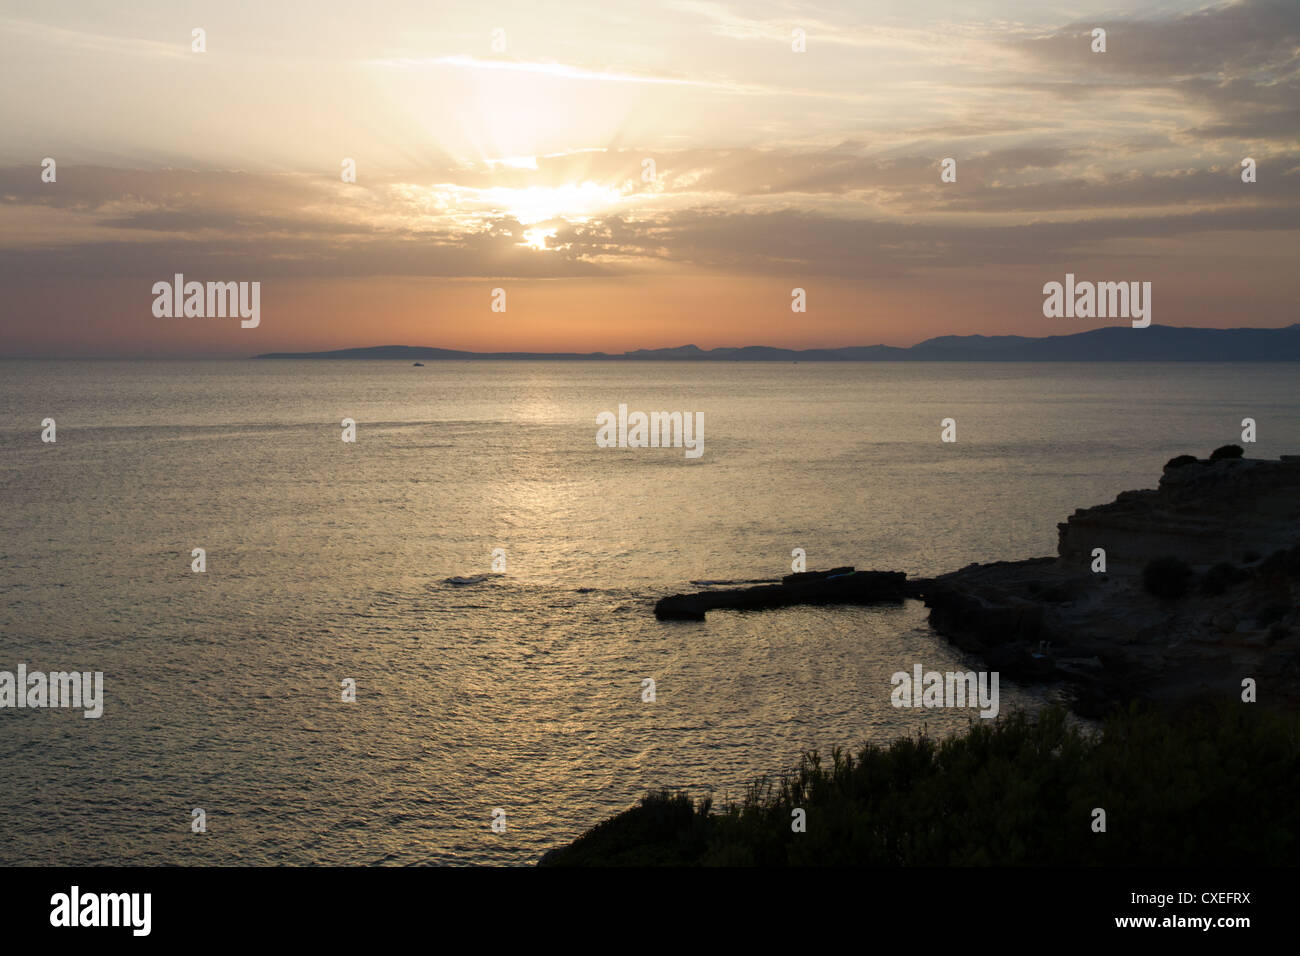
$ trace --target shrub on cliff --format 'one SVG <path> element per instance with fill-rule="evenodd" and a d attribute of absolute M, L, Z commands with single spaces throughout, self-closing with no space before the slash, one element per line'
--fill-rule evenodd
<path fill-rule="evenodd" d="M 689 795 L 664 791 L 646 793 L 638 806 L 601 823 L 573 844 L 550 851 L 539 861 L 541 865 L 645 865 L 668 866 L 690 865 L 698 861 L 706 849 L 710 826 L 711 797 L 704 797 L 697 803 Z"/>
<path fill-rule="evenodd" d="M 1200 589 L 1203 594 L 1214 596 L 1221 595 L 1230 587 L 1250 579 L 1252 575 L 1248 570 L 1236 566 L 1228 562 L 1220 562 L 1207 571 L 1200 583 Z"/>
<path fill-rule="evenodd" d="M 975 719 L 966 734 L 939 741 L 924 735 L 864 746 L 857 755 L 837 750 L 824 762 L 816 752 L 805 754 L 799 769 L 776 781 L 756 780 L 743 800 L 715 814 L 703 813 L 684 796 L 642 803 L 547 855 L 546 865 L 833 865 L 878 866 L 1029 865 L 1292 866 L 1300 848 L 1300 749 L 1295 746 L 1298 718 L 1231 703 L 1172 716 L 1136 708 L 1114 714 L 1099 733 L 1083 732 L 1060 707 L 1045 708 L 1035 719 L 1016 712 L 994 721 Z M 1092 808 L 1106 806 L 1120 839 L 1101 838 L 1091 830 Z M 794 832 L 795 810 L 805 811 L 806 830 Z"/>
<path fill-rule="evenodd" d="M 1268 626 L 1282 621 L 1293 609 L 1290 605 L 1279 603 L 1274 603 L 1264 607 L 1256 616 L 1257 626 Z"/>
<path fill-rule="evenodd" d="M 1175 468 L 1179 468 L 1187 465 L 1196 464 L 1198 460 L 1195 456 L 1185 454 L 1174 457 L 1167 462 L 1164 467 L 1166 469 Z"/>
<path fill-rule="evenodd" d="M 1300 576 L 1300 543 L 1288 549 L 1281 549 L 1269 555 L 1259 566 L 1260 573 L 1264 575 L 1281 575 L 1289 577 L 1295 577 Z"/>
<path fill-rule="evenodd" d="M 1210 456 L 1211 461 L 1238 459 L 1242 458 L 1244 451 L 1241 446 L 1234 444 L 1228 444 L 1215 449 Z"/>
<path fill-rule="evenodd" d="M 1142 572 L 1143 584 L 1148 593 L 1163 600 L 1176 600 L 1186 595 L 1193 575 L 1191 568 L 1182 560 L 1173 556 L 1163 556 L 1150 560 Z"/>

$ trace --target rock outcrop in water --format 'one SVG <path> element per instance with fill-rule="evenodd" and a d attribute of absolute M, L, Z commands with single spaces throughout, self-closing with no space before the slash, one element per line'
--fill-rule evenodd
<path fill-rule="evenodd" d="M 976 728 L 946 745 L 948 766 L 928 764 L 910 739 L 860 753 L 856 769 L 836 751 L 833 770 L 805 760 L 792 786 L 753 788 L 745 804 L 711 815 L 711 798 L 696 804 L 683 795 L 655 795 L 542 858 L 542 865 L 855 864 L 952 864 L 963 839 L 993 832 L 1009 812 L 1017 822 L 1016 841 L 999 839 L 963 859 L 987 864 L 1015 846 L 1010 863 L 1088 864 L 1099 850 L 1124 865 L 1183 859 L 1252 855 L 1265 845 L 1285 862 L 1294 824 L 1274 821 L 1295 806 L 1295 723 L 1228 703 L 1241 699 L 1244 679 L 1253 679 L 1260 707 L 1297 708 L 1300 695 L 1300 455 L 1265 462 L 1217 455 L 1211 462 L 1181 456 L 1167 464 L 1157 489 L 1122 493 L 1112 503 L 1080 510 L 1059 526 L 1057 556 L 970 566 L 930 580 L 907 581 L 899 572 L 856 572 L 849 568 L 785 578 L 781 585 L 664 598 L 655 613 L 702 618 L 713 607 L 767 607 L 793 603 L 860 578 L 926 601 L 933 628 L 1008 676 L 1025 682 L 1062 681 L 1074 686 L 1076 711 L 1093 717 L 1130 698 L 1176 704 L 1218 696 L 1218 708 L 1115 715 L 1098 736 L 1084 740 L 1059 716 L 1040 722 L 1034 736 L 1012 739 L 1029 727 L 1022 713 L 988 729 Z M 1131 816 L 1149 820 L 1174 807 L 1186 816 L 1155 835 L 1151 848 L 1135 852 L 1133 843 L 1082 838 L 1067 850 L 1061 835 L 1084 829 L 1060 824 L 1059 807 L 1090 807 L 1093 793 L 1116 787 L 1149 803 Z M 1014 792 L 1022 807 L 996 807 L 989 827 L 969 826 L 969 807 L 947 837 L 933 807 L 964 807 L 971 794 Z M 1185 785 L 1189 768 L 1220 768 L 1235 754 L 1264 777 L 1267 808 L 1230 773 L 1196 775 L 1191 798 Z M 788 832 L 791 811 L 810 807 L 825 821 L 820 847 Z M 1195 827 L 1205 819 L 1247 821 L 1253 828 Z M 1245 840 L 1230 850 L 1197 842 L 1242 834 Z M 1044 726 L 1065 734 L 1053 747 L 1037 735 Z M 927 860 L 900 856 L 901 852 L 935 854 Z M 1189 834 L 1185 841 L 1167 839 L 1170 832 Z"/>
<path fill-rule="evenodd" d="M 1225 457 L 1205 461 L 1181 455 L 1166 465 L 1157 489 L 1122 492 L 1113 503 L 1080 509 L 1059 525 L 1057 556 L 969 566 L 932 579 L 909 579 L 900 571 L 857 571 L 850 567 L 786 576 L 780 584 L 664 597 L 654 606 L 657 618 L 703 620 L 710 609 L 760 609 L 801 604 L 869 604 L 920 597 L 930 609 L 930 623 L 936 631 L 1014 681 L 1070 684 L 1078 712 L 1098 716 L 1111 706 L 1134 698 L 1175 703 L 1206 694 L 1240 696 L 1246 677 L 1255 680 L 1260 704 L 1300 707 L 1300 455 L 1272 461 Z M 1160 566 L 1178 579 L 1160 586 Z"/>
<path fill-rule="evenodd" d="M 762 609 L 804 604 L 868 604 L 902 601 L 904 597 L 918 595 L 909 585 L 904 572 L 870 571 L 857 571 L 852 567 L 843 567 L 825 571 L 803 572 L 785 576 L 781 583 L 738 589 L 705 591 L 687 595 L 679 594 L 663 598 L 655 604 L 655 616 L 660 619 L 704 620 L 708 610 L 725 609 Z"/>
<path fill-rule="evenodd" d="M 1176 459 L 1166 466 L 1157 489 L 1123 492 L 1112 503 L 1079 510 L 1059 526 L 1058 556 L 1015 562 L 972 565 L 920 585 L 933 627 L 963 649 L 976 652 L 1011 679 L 1035 681 L 1062 680 L 1075 686 L 1078 711 L 1097 714 L 1113 703 L 1136 698 L 1176 702 L 1204 694 L 1240 696 L 1244 678 L 1256 681 L 1260 703 L 1300 706 L 1300 455 L 1274 461 L 1225 458 L 1213 461 Z M 1184 566 L 1185 586 L 1164 591 L 1143 578 L 1149 564 L 1164 557 Z M 1105 551 L 1105 571 L 1093 571 L 1096 548 Z"/>

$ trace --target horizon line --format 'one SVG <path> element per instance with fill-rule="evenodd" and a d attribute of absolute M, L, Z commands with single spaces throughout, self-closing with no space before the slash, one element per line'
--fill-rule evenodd
<path fill-rule="evenodd" d="M 393 343 L 378 345 L 357 345 L 306 351 L 276 351 L 245 355 L 172 356 L 156 355 L 49 355 L 27 356 L 0 354 L 0 361 L 246 361 L 266 359 L 322 358 L 352 352 L 380 351 L 386 349 L 449 353 L 448 357 L 424 356 L 432 361 L 498 357 L 508 360 L 578 359 L 587 360 L 622 360 L 641 357 L 643 353 L 667 353 L 694 350 L 703 355 L 749 351 L 785 352 L 795 355 L 870 350 L 906 352 L 928 343 L 950 339 L 961 341 L 999 339 L 1021 343 L 1037 343 L 1116 330 L 1147 332 L 1153 330 L 1214 333 L 1280 332 L 1300 328 L 1300 321 L 1278 326 L 1181 326 L 1153 323 L 1147 328 L 1135 328 L 1125 325 L 1108 325 L 1071 332 L 1063 332 L 1040 336 L 1028 336 L 1011 333 L 946 333 L 930 336 L 907 345 L 870 344 L 798 347 L 765 344 L 727 345 L 701 348 L 693 343 L 670 346 L 642 346 L 621 351 L 537 351 L 525 349 L 482 351 L 448 348 L 440 346 Z M 1232 361 L 1207 359 L 1204 361 Z"/>

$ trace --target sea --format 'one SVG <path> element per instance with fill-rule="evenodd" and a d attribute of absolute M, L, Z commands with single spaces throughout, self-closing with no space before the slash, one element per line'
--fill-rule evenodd
<path fill-rule="evenodd" d="M 893 673 L 982 669 L 931 631 L 922 604 L 711 612 L 705 622 L 657 622 L 656 599 L 725 582 L 780 578 L 804 555 L 808 569 L 851 566 L 930 575 L 981 562 L 1054 554 L 1058 522 L 1129 489 L 1154 487 L 1168 458 L 1241 441 L 1243 418 L 1256 422 L 1248 458 L 1300 452 L 1300 398 L 1295 364 L 844 363 L 367 361 L 13 361 L 0 363 L 0 670 L 102 672 L 102 716 L 70 708 L 0 708 L 0 864 L 527 865 L 657 789 L 682 790 L 724 803 L 796 766 L 801 755 L 924 733 L 945 737 L 983 719 L 975 708 L 898 708 L 891 703 Z M 630 411 L 703 413 L 703 449 L 599 447 L 596 418 L 623 405 Z M 1000 712 L 1041 707 L 1053 692 L 1000 680 Z"/>

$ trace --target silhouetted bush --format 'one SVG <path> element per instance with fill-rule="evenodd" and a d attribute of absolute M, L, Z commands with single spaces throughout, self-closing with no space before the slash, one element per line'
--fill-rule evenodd
<path fill-rule="evenodd" d="M 1252 573 L 1227 562 L 1217 564 L 1207 571 L 1200 583 L 1201 592 L 1208 595 L 1221 595 L 1230 587 L 1250 579 Z"/>
<path fill-rule="evenodd" d="M 1183 454 L 1175 457 L 1169 460 L 1165 465 L 1165 469 L 1173 468 L 1177 468 L 1192 464 L 1196 464 L 1198 460 L 1195 456 Z"/>
<path fill-rule="evenodd" d="M 1294 746 L 1300 719 L 1255 707 L 1221 702 L 1217 708 L 1196 708 L 1175 717 L 1136 708 L 1114 714 L 1098 734 L 1082 731 L 1059 706 L 1045 709 L 1034 720 L 1019 711 L 994 721 L 975 719 L 965 734 L 939 742 L 924 735 L 864 746 L 856 756 L 836 749 L 825 764 L 816 752 L 805 754 L 797 770 L 775 782 L 763 777 L 752 784 L 743 800 L 710 816 L 683 797 L 648 799 L 546 856 L 546 865 L 802 865 L 879 866 L 1030 865 L 1293 866 L 1300 844 L 1300 749 Z M 1095 806 L 1104 806 L 1122 818 L 1123 839 L 1100 839 L 1089 827 Z M 795 809 L 806 812 L 806 832 L 792 832 Z"/>
<path fill-rule="evenodd" d="M 1220 447 L 1214 450 L 1209 457 L 1211 461 L 1242 458 L 1244 452 L 1241 446 L 1234 444 L 1228 444 Z"/>
<path fill-rule="evenodd" d="M 1182 560 L 1173 556 L 1164 556 L 1150 560 L 1143 571 L 1143 584 L 1148 593 L 1161 599 L 1172 600 L 1186 596 L 1193 573 L 1190 567 Z"/>
<path fill-rule="evenodd" d="M 1289 605 L 1277 603 L 1266 606 L 1258 613 L 1256 619 L 1258 625 L 1264 626 L 1276 623 L 1282 620 L 1292 609 Z"/>
<path fill-rule="evenodd" d="M 1300 576 L 1300 544 L 1287 549 L 1280 549 L 1269 555 L 1259 566 L 1259 573 L 1266 575 L 1282 575 L 1291 577 Z"/>
<path fill-rule="evenodd" d="M 694 864 L 706 850 L 708 836 L 711 829 L 709 815 L 713 799 L 706 796 L 696 803 L 689 795 L 664 791 L 646 793 L 638 806 L 601 823 L 573 844 L 552 851 L 539 862 L 548 866 L 557 856 L 563 865 L 646 865 L 673 866 Z"/>

